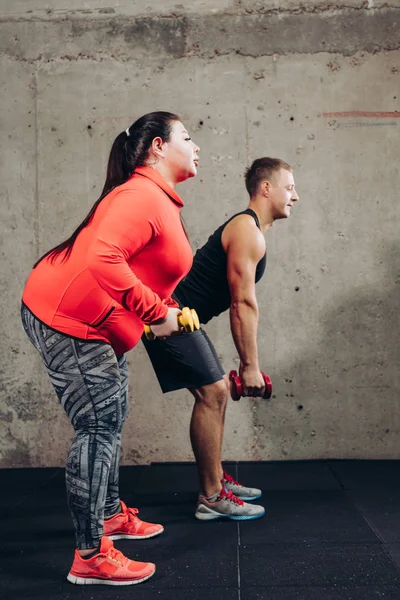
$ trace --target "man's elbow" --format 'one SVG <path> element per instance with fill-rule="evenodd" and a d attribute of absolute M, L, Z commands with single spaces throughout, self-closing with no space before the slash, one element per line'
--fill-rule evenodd
<path fill-rule="evenodd" d="M 230 307 L 231 311 L 238 312 L 245 310 L 251 310 L 258 311 L 258 306 L 255 298 L 243 296 L 236 296 L 231 298 L 231 303 Z"/>

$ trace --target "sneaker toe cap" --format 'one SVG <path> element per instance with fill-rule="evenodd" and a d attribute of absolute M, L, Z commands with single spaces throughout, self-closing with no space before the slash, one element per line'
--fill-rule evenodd
<path fill-rule="evenodd" d="M 140 528 L 140 533 L 143 535 L 147 535 L 145 536 L 152 535 L 160 534 L 164 531 L 164 527 L 160 524 L 157 524 L 143 523 L 141 527 Z"/>
<path fill-rule="evenodd" d="M 152 575 L 155 571 L 156 567 L 154 563 L 148 563 L 136 561 L 130 561 L 130 564 L 128 565 L 128 569 L 130 573 L 135 575 L 135 577 L 139 578 L 146 577 Z"/>
<path fill-rule="evenodd" d="M 262 495 L 262 491 L 260 489 L 256 488 L 249 488 L 250 494 L 252 496 L 260 496 Z"/>

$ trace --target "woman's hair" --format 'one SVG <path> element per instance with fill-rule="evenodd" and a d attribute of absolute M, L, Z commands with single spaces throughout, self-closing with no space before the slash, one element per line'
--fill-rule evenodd
<path fill-rule="evenodd" d="M 145 164 L 151 144 L 155 137 L 160 137 L 164 142 L 169 141 L 173 122 L 181 120 L 177 115 L 167 112 L 160 111 L 147 114 L 138 119 L 127 129 L 118 135 L 114 141 L 110 153 L 107 168 L 106 179 L 100 196 L 94 204 L 86 217 L 68 239 L 48 251 L 35 263 L 34 268 L 46 257 L 51 255 L 51 262 L 64 251 L 63 261 L 67 259 L 80 232 L 89 225 L 92 220 L 97 208 L 103 199 L 116 187 L 126 182 L 133 174 L 136 168 Z"/>
<path fill-rule="evenodd" d="M 245 172 L 245 178 L 246 188 L 251 198 L 257 193 L 260 183 L 265 180 L 269 180 L 281 169 L 292 171 L 291 166 L 279 158 L 274 158 L 264 157 L 255 160 Z"/>

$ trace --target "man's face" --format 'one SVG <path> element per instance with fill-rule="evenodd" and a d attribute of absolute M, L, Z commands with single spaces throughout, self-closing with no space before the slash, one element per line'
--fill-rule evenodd
<path fill-rule="evenodd" d="M 295 185 L 292 172 L 285 169 L 281 169 L 276 172 L 269 182 L 269 197 L 273 213 L 274 219 L 280 219 L 287 218 L 290 216 L 292 204 L 300 199 L 295 189 Z"/>

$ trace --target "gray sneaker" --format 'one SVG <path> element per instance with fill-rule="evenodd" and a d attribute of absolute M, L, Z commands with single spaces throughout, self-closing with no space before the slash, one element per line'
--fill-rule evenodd
<path fill-rule="evenodd" d="M 215 501 L 210 501 L 200 493 L 196 510 L 195 517 L 200 520 L 230 519 L 239 521 L 246 520 L 251 520 L 260 518 L 264 516 L 265 510 L 263 506 L 249 504 L 238 498 L 230 491 L 223 487 Z"/>
<path fill-rule="evenodd" d="M 233 479 L 228 473 L 224 472 L 223 477 L 221 481 L 222 485 L 229 491 L 232 491 L 233 494 L 242 500 L 247 501 L 251 501 L 260 498 L 262 495 L 261 489 L 246 487 L 241 484 Z"/>

